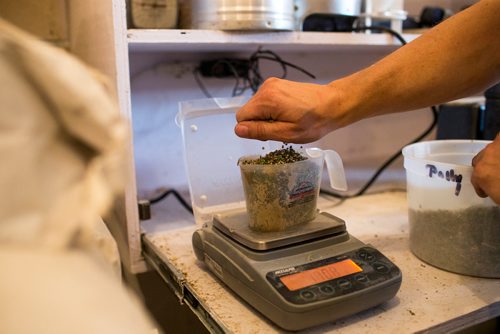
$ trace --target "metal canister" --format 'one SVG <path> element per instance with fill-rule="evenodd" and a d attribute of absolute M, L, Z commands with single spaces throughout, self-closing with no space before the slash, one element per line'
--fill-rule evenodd
<path fill-rule="evenodd" d="M 196 29 L 237 30 L 294 30 L 294 0 L 216 0 L 212 1 L 200 0 L 191 0 L 191 15 L 190 20 L 191 28 Z"/>
<path fill-rule="evenodd" d="M 360 16 L 363 0 L 295 0 L 295 15 L 296 29 L 301 31 L 304 20 L 309 16 L 313 14 L 329 14 L 351 16 Z"/>

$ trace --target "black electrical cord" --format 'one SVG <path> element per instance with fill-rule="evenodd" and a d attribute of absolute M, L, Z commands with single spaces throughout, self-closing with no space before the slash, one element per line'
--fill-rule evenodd
<path fill-rule="evenodd" d="M 236 68 L 232 65 L 230 61 L 221 59 L 216 62 L 216 64 L 220 63 L 224 63 L 230 70 L 233 76 L 236 81 L 231 94 L 232 97 L 239 96 L 241 95 L 249 88 L 247 76 L 241 76 L 238 72 Z M 196 67 L 193 71 L 194 78 L 197 83 L 199 87 L 207 98 L 213 98 L 213 97 L 203 83 L 202 79 L 200 77 L 201 72 L 200 67 Z"/>
<path fill-rule="evenodd" d="M 197 83 L 199 87 L 207 98 L 213 98 L 211 94 L 210 94 L 205 86 L 202 81 L 200 77 L 200 71 L 199 67 L 196 67 L 193 71 L 193 73 L 195 80 Z"/>
<path fill-rule="evenodd" d="M 265 80 L 260 70 L 260 60 L 266 60 L 275 62 L 280 65 L 283 71 L 281 77 L 283 79 L 287 77 L 288 73 L 288 67 L 293 68 L 305 74 L 314 79 L 316 78 L 313 74 L 297 65 L 291 63 L 284 60 L 274 52 L 269 50 L 263 50 L 260 48 L 247 59 L 231 59 L 225 58 L 216 60 L 212 65 L 214 68 L 221 65 L 228 69 L 232 76 L 236 81 L 232 91 L 232 96 L 241 96 L 250 88 L 254 94 Z M 213 98 L 203 83 L 200 77 L 201 72 L 200 65 L 193 70 L 194 77 L 198 85 L 206 97 Z M 218 76 L 214 73 L 210 73 L 214 77 Z M 243 66 L 245 66 L 245 71 L 241 71 Z M 238 68 L 234 65 L 238 63 Z"/>
<path fill-rule="evenodd" d="M 248 60 L 223 58 L 216 61 L 213 66 L 215 67 L 222 64 L 226 66 L 232 74 L 236 82 L 232 92 L 232 97 L 242 95 L 250 88 L 254 95 L 265 80 L 260 69 L 260 61 L 264 60 L 276 62 L 281 66 L 283 72 L 280 78 L 285 79 L 288 74 L 288 67 L 294 68 L 312 78 L 315 79 L 315 75 L 300 67 L 284 60 L 276 53 L 270 50 L 266 50 L 259 47 L 249 58 Z M 340 32 L 356 32 L 370 30 L 383 32 L 391 34 L 396 38 L 404 45 L 406 42 L 402 35 L 392 29 L 382 26 L 354 26 L 348 29 L 337 31 Z M 204 94 L 208 98 L 212 98 L 212 95 L 210 94 L 200 78 L 200 67 L 196 67 L 193 72 L 196 82 Z M 245 63 L 249 70 L 241 74 L 241 63 Z M 240 68 L 236 68 L 233 64 L 234 61 L 240 64 Z"/>
<path fill-rule="evenodd" d="M 153 198 L 148 200 L 150 204 L 154 204 L 159 202 L 161 201 L 170 195 L 173 194 L 181 204 L 184 208 L 192 214 L 193 214 L 193 209 L 176 190 L 172 189 L 165 191 L 156 197 Z"/>
<path fill-rule="evenodd" d="M 260 48 L 250 56 L 250 68 L 248 78 L 249 83 L 252 90 L 254 94 L 255 94 L 265 79 L 261 76 L 259 60 L 267 60 L 276 62 L 281 65 L 283 72 L 280 79 L 284 79 L 288 76 L 288 71 L 287 67 L 293 68 L 301 72 L 314 79 L 316 78 L 315 75 L 300 67 L 284 60 L 280 56 L 274 52 L 269 50 L 264 50 Z"/>
<path fill-rule="evenodd" d="M 407 43 L 403 36 L 394 30 L 383 26 L 356 26 L 349 29 L 344 30 L 341 32 L 357 32 L 369 30 L 384 32 L 390 34 L 396 38 L 403 45 L 407 44 Z"/>

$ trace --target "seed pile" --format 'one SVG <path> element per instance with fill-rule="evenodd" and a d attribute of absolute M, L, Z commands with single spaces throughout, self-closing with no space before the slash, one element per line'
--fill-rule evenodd
<path fill-rule="evenodd" d="M 247 160 L 241 161 L 241 164 L 249 164 L 270 165 L 276 165 L 296 162 L 308 159 L 302 155 L 298 152 L 294 150 L 292 146 L 273 151 L 267 154 L 256 159 L 251 160 Z"/>
<path fill-rule="evenodd" d="M 238 161 L 240 168 L 245 195 L 247 211 L 250 219 L 249 224 L 250 229 L 260 232 L 283 231 L 293 226 L 311 221 L 316 216 L 316 205 L 319 188 L 319 166 L 313 161 L 302 155 L 290 146 L 284 144 L 281 149 L 276 150 L 262 156 L 248 156 Z"/>
<path fill-rule="evenodd" d="M 416 255 L 424 261 L 446 270 L 468 275 L 486 277 L 500 277 L 500 206 L 472 206 L 466 209 L 456 210 L 409 210 L 410 240 L 410 248 Z"/>

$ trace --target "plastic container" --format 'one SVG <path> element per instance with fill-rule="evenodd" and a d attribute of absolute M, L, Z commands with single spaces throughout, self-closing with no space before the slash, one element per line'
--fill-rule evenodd
<path fill-rule="evenodd" d="M 247 97 L 221 98 L 196 100 L 181 102 L 177 116 L 176 121 L 182 131 L 184 155 L 190 193 L 196 223 L 200 226 L 212 220 L 214 215 L 234 211 L 246 211 L 246 201 L 238 162 L 241 157 L 248 156 L 280 149 L 284 143 L 269 141 L 265 142 L 239 138 L 233 133 L 236 122 L 235 112 L 247 101 Z M 335 151 L 306 148 L 306 153 L 310 159 L 319 170 L 318 177 L 325 161 L 330 174 L 330 184 L 339 190 L 347 188 L 341 160 Z M 319 186 L 315 185 L 315 192 L 319 191 Z"/>
<path fill-rule="evenodd" d="M 347 190 L 347 185 L 341 158 L 335 151 L 329 150 L 324 151 L 317 148 L 308 148 L 301 154 L 307 159 L 292 163 L 268 165 L 247 163 L 259 156 L 247 156 L 240 158 L 239 163 L 246 202 L 246 207 L 250 220 L 249 225 L 251 229 L 261 232 L 282 231 L 293 226 L 305 223 L 314 219 L 317 212 L 317 199 L 319 195 L 321 178 L 324 162 L 327 162 L 328 173 L 331 187 L 338 190 Z"/>
<path fill-rule="evenodd" d="M 267 150 L 272 143 L 255 141 L 238 138 L 234 133 L 234 127 L 236 123 L 235 112 L 247 99 L 242 97 L 227 99 L 204 99 L 180 102 L 176 121 L 182 132 L 184 155 L 190 193 L 196 224 L 201 225 L 212 220 L 214 214 L 225 210 L 245 208 L 245 201 L 239 169 L 237 165 L 238 159 L 243 155 L 262 151 L 263 146 Z"/>
<path fill-rule="evenodd" d="M 409 213 L 409 229 L 410 249 L 415 255 L 427 263 L 446 270 L 467 275 L 483 277 L 500 277 L 500 207 L 488 198 L 482 198 L 477 195 L 470 181 L 472 170 L 471 162 L 473 157 L 489 143 L 488 141 L 454 140 L 438 140 L 409 145 L 403 149 L 404 165 L 406 170 Z"/>

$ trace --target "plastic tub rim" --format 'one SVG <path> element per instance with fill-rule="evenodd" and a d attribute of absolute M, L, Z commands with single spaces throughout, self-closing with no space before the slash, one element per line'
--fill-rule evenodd
<path fill-rule="evenodd" d="M 409 160 L 425 162 L 432 163 L 438 163 L 443 166 L 453 168 L 459 167 L 471 171 L 472 169 L 472 165 L 468 165 L 457 163 L 453 163 L 443 162 L 432 160 L 426 157 L 417 157 L 414 152 L 416 147 L 425 145 L 446 144 L 456 145 L 467 144 L 484 144 L 484 147 L 493 141 L 487 140 L 463 140 L 457 139 L 455 140 L 436 140 L 424 141 L 412 144 L 405 146 L 402 150 L 402 154 L 405 160 Z M 464 152 L 464 154 L 470 154 L 474 156 L 478 153 L 468 152 Z M 407 168 L 407 164 L 405 162 L 403 167 Z M 453 151 L 448 154 L 453 154 Z"/>

